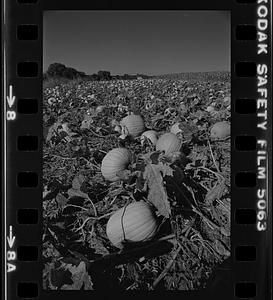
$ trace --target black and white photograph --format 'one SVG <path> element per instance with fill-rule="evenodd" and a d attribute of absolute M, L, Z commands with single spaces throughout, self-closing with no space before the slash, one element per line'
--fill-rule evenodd
<path fill-rule="evenodd" d="M 230 263 L 231 251 L 231 85 L 231 62 L 230 11 L 115 10 L 111 11 L 95 10 L 47 10 L 43 16 L 43 203 L 42 236 L 43 290 L 110 290 L 163 291 L 176 290 L 191 291 L 205 289 L 224 279 L 219 271 Z"/>

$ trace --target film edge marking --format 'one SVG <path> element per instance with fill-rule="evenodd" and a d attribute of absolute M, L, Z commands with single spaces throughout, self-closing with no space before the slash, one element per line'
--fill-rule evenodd
<path fill-rule="evenodd" d="M 257 53 L 258 55 L 263 54 L 267 54 L 268 52 L 268 46 L 267 42 L 268 40 L 268 36 L 265 32 L 268 28 L 268 7 L 265 5 L 268 4 L 268 0 L 258 0 L 257 17 L 257 31 L 258 45 L 257 43 L 258 49 Z M 266 42 L 267 43 L 262 43 L 262 42 Z"/>
<path fill-rule="evenodd" d="M 268 88 L 268 72 L 269 70 L 267 62 L 262 61 L 257 64 L 257 116 L 258 123 L 257 124 L 257 129 L 259 132 L 259 137 L 257 140 L 257 190 L 256 194 L 257 200 L 256 199 L 257 220 L 256 227 L 258 232 L 267 231 L 268 199 L 268 166 L 267 139 L 268 127 L 267 118 Z M 267 0 L 257 0 L 257 53 L 258 57 L 262 57 L 268 59 L 268 35 L 266 32 L 269 26 L 269 8 L 270 2 Z"/>
<path fill-rule="evenodd" d="M 6 96 L 9 108 L 9 110 L 7 110 L 7 114 L 6 117 L 8 121 L 12 120 L 12 121 L 16 119 L 16 113 L 13 109 L 12 111 L 11 109 L 15 102 L 15 98 L 16 99 L 14 95 L 13 94 L 13 87 L 11 84 L 9 87 L 9 95 Z"/>
<path fill-rule="evenodd" d="M 13 233 L 13 228 L 11 224 L 9 227 L 9 236 L 7 236 L 7 240 L 9 248 L 8 247 L 7 254 L 7 271 L 8 273 L 16 270 L 16 266 L 14 261 L 16 260 L 16 251 L 13 249 L 16 238 L 15 234 L 14 236 Z"/>

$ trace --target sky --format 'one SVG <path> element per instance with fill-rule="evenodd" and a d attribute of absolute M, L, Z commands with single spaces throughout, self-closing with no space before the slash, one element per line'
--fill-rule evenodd
<path fill-rule="evenodd" d="M 45 11 L 44 15 L 43 34 L 43 68 L 45 72 L 49 65 L 56 62 L 89 74 L 96 73 L 100 70 L 110 71 L 112 75 L 133 74 L 159 75 L 164 74 L 188 72 L 219 71 L 230 71 L 230 13 L 226 11 Z"/>

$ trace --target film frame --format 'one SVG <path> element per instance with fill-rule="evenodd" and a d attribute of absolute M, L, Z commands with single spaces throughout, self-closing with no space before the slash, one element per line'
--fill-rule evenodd
<path fill-rule="evenodd" d="M 262 32 L 260 20 L 267 20 L 271 24 L 271 3 L 267 1 L 222 1 L 218 3 L 214 1 L 197 1 L 193 4 L 176 1 L 153 6 L 140 2 L 129 5 L 121 2 L 104 2 L 94 1 L 91 5 L 79 0 L 77 4 L 69 1 L 18 0 L 10 2 L 4 1 L 3 13 L 4 29 L 3 75 L 4 99 L 10 98 L 12 105 L 4 101 L 3 113 L 4 143 L 4 200 L 3 215 L 4 225 L 3 236 L 8 238 L 4 246 L 3 260 L 5 267 L 3 275 L 3 299 L 57 297 L 62 293 L 42 290 L 41 242 L 42 232 L 41 228 L 42 202 L 36 199 L 42 199 L 42 151 L 43 147 L 42 132 L 42 68 L 43 10 L 96 10 L 153 9 L 168 10 L 172 9 L 187 10 L 231 10 L 231 83 L 232 105 L 231 139 L 232 181 L 231 227 L 232 247 L 231 255 L 232 265 L 231 276 L 226 299 L 246 298 L 251 299 L 270 299 L 271 254 L 272 250 L 271 233 L 271 178 L 272 161 L 271 157 L 272 147 L 271 143 L 272 113 L 270 84 L 271 78 L 271 45 L 270 26 L 264 29 L 268 36 L 264 42 L 259 43 L 256 35 L 251 37 L 251 30 Z M 264 111 L 257 109 L 257 101 L 261 96 L 258 91 L 258 84 L 263 79 L 268 81 L 262 86 L 267 89 L 267 118 L 266 131 L 256 126 L 262 122 Z M 175 292 L 172 297 L 184 296 L 188 299 L 199 299 L 206 297 L 219 297 L 221 291 L 202 290 L 187 292 Z M 23 247 L 31 247 L 31 261 L 19 260 L 18 256 Z M 81 297 L 91 297 L 83 291 L 70 291 L 72 297 L 79 293 Z M 23 99 L 32 99 L 29 108 L 25 106 Z M 246 98 L 256 105 L 245 105 Z M 267 230 L 261 229 L 266 217 Z M 102 297 L 102 293 L 94 292 L 93 296 Z M 140 294 L 147 297 L 153 297 L 157 294 Z M 257 148 L 265 146 L 262 141 L 267 142 L 267 148 Z M 170 297 L 167 292 L 159 295 Z M 267 44 L 266 51 L 261 44 Z M 138 293 L 129 297 L 139 297 Z M 248 259 L 247 254 L 253 252 Z M 18 151 L 18 144 L 22 145 Z"/>

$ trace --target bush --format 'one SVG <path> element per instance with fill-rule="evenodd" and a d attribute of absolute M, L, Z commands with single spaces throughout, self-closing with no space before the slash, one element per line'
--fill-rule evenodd
<path fill-rule="evenodd" d="M 51 77 L 55 78 L 57 77 L 70 79 L 81 78 L 85 77 L 87 75 L 83 72 L 80 72 L 73 68 L 67 67 L 63 64 L 57 63 L 52 63 L 48 68 L 48 69 L 44 75 L 44 79 L 53 78 Z"/>

